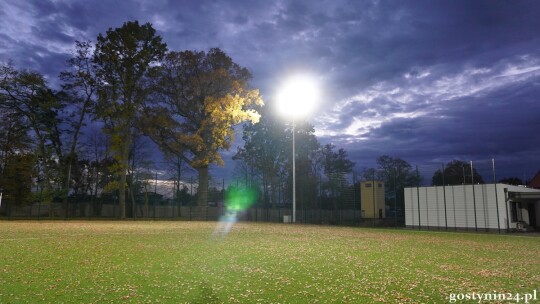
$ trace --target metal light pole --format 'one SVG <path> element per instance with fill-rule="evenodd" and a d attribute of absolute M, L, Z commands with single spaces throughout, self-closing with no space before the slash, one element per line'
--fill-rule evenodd
<path fill-rule="evenodd" d="M 296 223 L 296 174 L 295 165 L 296 161 L 295 142 L 295 119 L 303 117 L 307 115 L 313 110 L 314 106 L 318 100 L 318 90 L 316 81 L 307 75 L 298 75 L 295 77 L 291 77 L 284 82 L 280 92 L 277 96 L 277 101 L 278 109 L 282 115 L 292 118 L 292 186 L 292 222 Z"/>
<path fill-rule="evenodd" d="M 296 221 L 296 183 L 295 164 L 295 160 L 296 156 L 295 151 L 295 121 L 293 117 L 292 124 L 292 154 L 293 152 L 292 159 L 293 164 L 292 166 L 293 186 L 293 197 L 292 218 L 292 222 L 295 223 Z"/>

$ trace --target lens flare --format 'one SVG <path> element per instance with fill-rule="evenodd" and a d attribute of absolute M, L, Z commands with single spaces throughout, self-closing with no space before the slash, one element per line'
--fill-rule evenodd
<path fill-rule="evenodd" d="M 257 193 L 254 188 L 240 187 L 232 187 L 225 193 L 225 202 L 227 209 L 238 212 L 247 210 L 257 199 Z"/>
<path fill-rule="evenodd" d="M 256 188 L 240 187 L 230 187 L 225 194 L 225 205 L 226 209 L 225 214 L 221 216 L 217 225 L 212 235 L 222 239 L 229 233 L 233 226 L 238 220 L 239 217 L 257 201 L 258 193 Z"/>

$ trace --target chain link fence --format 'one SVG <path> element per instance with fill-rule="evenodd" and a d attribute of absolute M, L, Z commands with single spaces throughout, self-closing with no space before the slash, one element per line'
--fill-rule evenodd
<path fill-rule="evenodd" d="M 294 204 L 296 222 L 310 224 L 405 227 L 405 188 L 429 186 L 486 184 L 497 182 L 496 167 L 493 159 L 468 162 L 414 165 L 405 168 L 367 169 L 361 172 L 324 174 L 313 176 L 298 176 L 296 182 L 296 204 Z M 248 187 L 255 188 L 258 194 L 250 206 L 239 213 L 239 219 L 246 221 L 281 222 L 290 221 L 293 214 L 292 179 L 286 176 L 270 181 L 248 176 L 240 180 L 229 179 L 225 176 L 213 176 L 206 191 L 207 202 L 203 205 L 199 200 L 199 195 L 203 190 L 198 189 L 197 174 L 192 174 L 178 179 L 171 175 L 155 173 L 155 178 L 146 180 L 136 193 L 126 195 L 126 214 L 128 218 L 140 219 L 217 220 L 227 212 L 226 192 L 233 187 Z M 0 209 L 0 216 L 7 218 L 65 219 L 115 219 L 119 217 L 118 192 L 103 192 L 96 195 L 70 195 L 66 204 L 56 201 L 46 203 L 38 200 L 30 204 L 15 204 L 6 199 L 6 193 Z M 482 204 L 489 210 L 489 204 L 483 198 Z M 423 213 L 427 210 L 415 210 Z M 370 184 L 372 188 L 364 188 Z"/>
<path fill-rule="evenodd" d="M 248 208 L 239 212 L 239 219 L 246 221 L 279 222 L 288 221 L 293 214 L 291 182 L 286 178 L 281 179 L 276 183 L 277 189 L 259 186 L 256 181 L 226 181 L 224 177 L 211 179 L 206 193 L 207 199 L 206 205 L 201 206 L 198 200 L 199 192 L 196 175 L 179 182 L 173 180 L 157 178 L 147 182 L 149 191 L 126 196 L 126 214 L 128 218 L 139 219 L 217 220 L 227 212 L 226 192 L 232 187 L 257 187 L 257 197 Z M 312 179 L 308 186 L 302 178 L 297 179 L 296 203 L 295 208 L 296 222 L 314 224 L 385 226 L 403 226 L 403 214 L 394 211 L 396 202 L 392 200 L 394 207 L 387 206 L 391 211 L 386 210 L 386 218 L 366 218 L 362 215 L 360 191 L 360 182 L 351 174 L 339 174 L 339 178 L 320 176 Z M 70 196 L 67 206 L 59 202 L 46 203 L 39 201 L 32 204 L 21 205 L 15 204 L 3 204 L 0 215 L 9 218 L 62 219 L 116 219 L 120 215 L 118 192 L 109 192 L 98 195 Z"/>

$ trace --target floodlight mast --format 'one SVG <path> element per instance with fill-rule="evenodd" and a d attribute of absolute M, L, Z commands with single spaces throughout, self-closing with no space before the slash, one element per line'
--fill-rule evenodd
<path fill-rule="evenodd" d="M 292 142 L 293 140 L 292 149 L 292 157 L 293 167 L 292 165 L 293 186 L 292 193 L 293 191 L 293 196 L 292 221 L 294 224 L 296 221 L 296 181 L 295 164 L 295 160 L 296 156 L 295 151 L 295 120 L 293 117 L 292 122 Z"/>
<path fill-rule="evenodd" d="M 278 108 L 282 115 L 290 117 L 292 120 L 292 175 L 293 179 L 292 192 L 292 222 L 296 223 L 296 178 L 295 161 L 296 157 L 295 148 L 295 120 L 310 113 L 313 109 L 317 100 L 318 92 L 314 81 L 310 77 L 302 76 L 296 76 L 285 83 L 277 98 Z"/>

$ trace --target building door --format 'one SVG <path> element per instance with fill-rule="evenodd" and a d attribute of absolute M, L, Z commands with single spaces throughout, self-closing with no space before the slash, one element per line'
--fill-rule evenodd
<path fill-rule="evenodd" d="M 528 206 L 529 221 L 529 225 L 533 227 L 538 227 L 537 225 L 536 212 L 536 208 L 535 203 L 529 203 Z"/>

